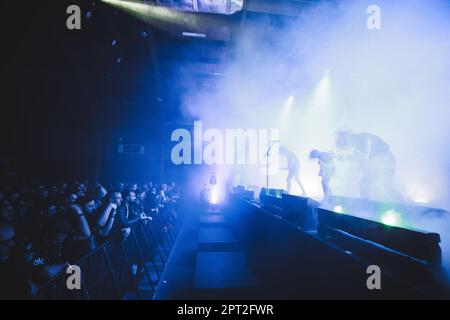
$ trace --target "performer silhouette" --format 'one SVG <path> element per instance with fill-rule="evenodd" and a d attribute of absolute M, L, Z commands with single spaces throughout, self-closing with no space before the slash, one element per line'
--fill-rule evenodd
<path fill-rule="evenodd" d="M 386 192 L 392 197 L 401 198 L 395 189 L 393 183 L 396 166 L 396 160 L 388 144 L 379 137 L 373 134 L 367 133 L 353 133 L 349 131 L 341 131 L 336 133 L 336 139 L 335 143 L 338 149 L 350 151 L 350 155 L 337 157 L 340 160 L 346 160 L 358 162 L 359 168 L 364 174 L 359 184 L 360 193 L 362 198 L 369 198 L 371 194 L 371 188 L 374 183 L 378 181 L 382 184 Z"/>
<path fill-rule="evenodd" d="M 322 178 L 321 184 L 323 189 L 324 195 L 323 201 L 327 201 L 332 194 L 330 186 L 330 180 L 335 174 L 334 154 L 331 152 L 322 152 L 314 149 L 310 153 L 309 158 L 314 160 L 318 160 L 320 168 L 319 174 Z"/>
<path fill-rule="evenodd" d="M 279 149 L 280 156 L 281 155 L 282 155 L 286 157 L 287 161 L 287 165 L 288 175 L 286 180 L 287 182 L 287 190 L 290 194 L 291 190 L 292 179 L 294 179 L 297 183 L 301 189 L 303 195 L 306 195 L 306 192 L 301 182 L 300 177 L 300 164 L 299 160 L 295 154 L 294 153 L 283 146 L 282 145 Z"/>

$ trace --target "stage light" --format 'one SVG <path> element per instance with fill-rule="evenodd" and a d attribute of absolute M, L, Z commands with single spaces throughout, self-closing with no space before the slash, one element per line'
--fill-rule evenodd
<path fill-rule="evenodd" d="M 219 205 L 223 202 L 223 190 L 221 186 L 215 185 L 210 185 L 209 203 L 214 206 Z"/>
<path fill-rule="evenodd" d="M 317 104 L 321 105 L 327 102 L 330 96 L 330 85 L 331 79 L 329 73 L 329 71 L 325 71 L 323 77 L 322 77 L 314 91 L 315 104 Z"/>
<path fill-rule="evenodd" d="M 195 30 L 201 25 L 207 25 L 212 23 L 216 20 L 203 16 L 195 15 L 191 13 L 175 11 L 163 6 L 157 6 L 141 1 L 142 2 L 127 0 L 100 0 L 103 2 L 130 14 L 136 17 L 146 23 L 157 25 L 160 28 L 172 30 L 163 24 L 166 23 L 181 25 Z"/>
<path fill-rule="evenodd" d="M 103 2 L 111 5 L 116 7 L 124 9 L 128 11 L 132 11 L 138 13 L 143 13 L 149 10 L 150 5 L 136 2 L 119 0 L 100 0 Z"/>
<path fill-rule="evenodd" d="M 283 116 L 287 116 L 291 109 L 293 105 L 294 99 L 294 98 L 292 95 L 288 97 L 284 103 L 282 112 L 283 114 Z"/>
<path fill-rule="evenodd" d="M 336 205 L 335 207 L 334 205 L 333 211 L 337 213 L 344 213 L 344 209 L 342 205 Z"/>
<path fill-rule="evenodd" d="M 380 219 L 381 223 L 391 226 L 400 226 L 401 224 L 401 214 L 398 212 L 394 210 L 391 209 L 386 211 L 381 215 Z"/>
<path fill-rule="evenodd" d="M 294 100 L 294 98 L 291 94 L 285 101 L 281 109 L 279 116 L 275 125 L 277 127 L 284 127 L 288 123 Z"/>
<path fill-rule="evenodd" d="M 218 203 L 218 199 L 217 190 L 212 190 L 211 193 L 210 203 L 214 205 Z"/>
<path fill-rule="evenodd" d="M 430 202 L 426 199 L 422 198 L 415 198 L 414 200 L 413 198 L 413 202 L 421 204 L 426 204 Z"/>
<path fill-rule="evenodd" d="M 407 197 L 412 201 L 419 204 L 425 204 L 429 203 L 432 197 L 432 194 L 425 184 L 416 182 L 412 182 L 407 185 L 406 194 L 407 192 Z"/>
<path fill-rule="evenodd" d="M 206 35 L 202 33 L 186 32 L 182 32 L 182 35 L 186 37 L 204 38 L 206 37 Z"/>

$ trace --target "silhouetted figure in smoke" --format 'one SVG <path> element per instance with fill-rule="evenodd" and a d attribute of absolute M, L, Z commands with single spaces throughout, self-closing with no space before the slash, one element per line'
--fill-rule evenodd
<path fill-rule="evenodd" d="M 203 206 L 207 206 L 210 202 L 211 198 L 211 190 L 207 184 L 204 184 L 204 185 L 200 193 L 200 201 Z"/>
<path fill-rule="evenodd" d="M 359 165 L 359 169 L 363 172 L 363 176 L 359 183 L 359 187 L 362 198 L 370 198 L 371 188 L 375 182 L 380 182 L 383 187 L 385 192 L 391 197 L 401 198 L 399 194 L 395 191 L 393 184 L 396 166 L 396 161 L 394 156 L 390 149 L 389 145 L 379 137 L 373 134 L 367 133 L 353 133 L 349 131 L 342 131 L 337 132 L 335 144 L 339 149 L 353 153 L 347 156 L 340 156 L 339 159 L 342 160 L 356 161 Z"/>
<path fill-rule="evenodd" d="M 287 190 L 290 194 L 291 189 L 291 185 L 292 179 L 296 179 L 295 180 L 301 189 L 303 195 L 306 195 L 306 192 L 301 182 L 300 177 L 300 164 L 299 160 L 295 154 L 294 153 L 283 146 L 282 145 L 279 149 L 280 156 L 281 155 L 282 155 L 286 157 L 287 161 L 287 168 L 288 172 L 287 181 Z"/>
<path fill-rule="evenodd" d="M 319 174 L 322 178 L 322 182 L 321 182 L 324 194 L 323 201 L 327 201 L 332 194 L 330 186 L 330 180 L 335 174 L 334 154 L 331 152 L 322 152 L 314 149 L 310 153 L 309 158 L 314 160 L 318 160 L 320 168 Z"/>
<path fill-rule="evenodd" d="M 213 184 L 213 186 L 217 184 L 217 177 L 215 173 L 214 172 L 211 176 L 209 181 L 212 186 Z"/>

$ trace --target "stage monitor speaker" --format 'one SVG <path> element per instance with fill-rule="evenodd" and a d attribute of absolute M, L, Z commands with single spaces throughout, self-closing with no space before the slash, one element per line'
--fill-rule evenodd
<path fill-rule="evenodd" d="M 280 189 L 273 189 L 261 188 L 260 195 L 259 193 L 259 198 L 261 202 L 264 206 L 277 207 L 281 208 L 282 206 L 282 197 L 285 192 L 284 190 Z"/>
<path fill-rule="evenodd" d="M 283 218 L 287 221 L 294 224 L 299 227 L 303 230 L 313 230 L 317 229 L 317 208 L 319 204 L 315 201 L 305 197 L 292 195 L 288 194 L 283 194 L 282 200 Z"/>
<path fill-rule="evenodd" d="M 440 235 L 436 233 L 387 225 L 382 223 L 353 216 L 346 214 L 338 213 L 321 208 L 318 208 L 319 234 L 325 235 L 328 229 L 334 229 L 343 231 L 353 236 L 380 244 L 395 251 L 414 257 L 414 258 L 426 261 L 432 266 L 440 266 L 441 262 Z"/>
<path fill-rule="evenodd" d="M 278 189 L 270 188 L 268 189 L 264 187 L 262 189 L 261 187 L 260 195 L 262 194 L 267 195 L 274 196 L 272 197 L 282 198 L 283 194 L 287 193 L 286 192 L 286 191 L 282 189 Z"/>
<path fill-rule="evenodd" d="M 243 199 L 249 200 L 253 200 L 254 198 L 254 191 L 248 190 L 243 186 L 241 185 L 239 185 L 233 188 L 233 192 L 238 196 Z"/>

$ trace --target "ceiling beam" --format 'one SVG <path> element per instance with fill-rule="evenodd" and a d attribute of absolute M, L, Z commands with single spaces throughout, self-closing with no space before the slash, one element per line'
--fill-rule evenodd
<path fill-rule="evenodd" d="M 317 4 L 320 1 L 316 0 L 299 0 L 295 1 L 289 0 L 284 1 L 276 0 L 245 0 L 244 2 L 247 11 L 252 12 L 262 13 L 283 15 L 288 16 L 298 16 L 302 10 L 311 5 Z"/>

